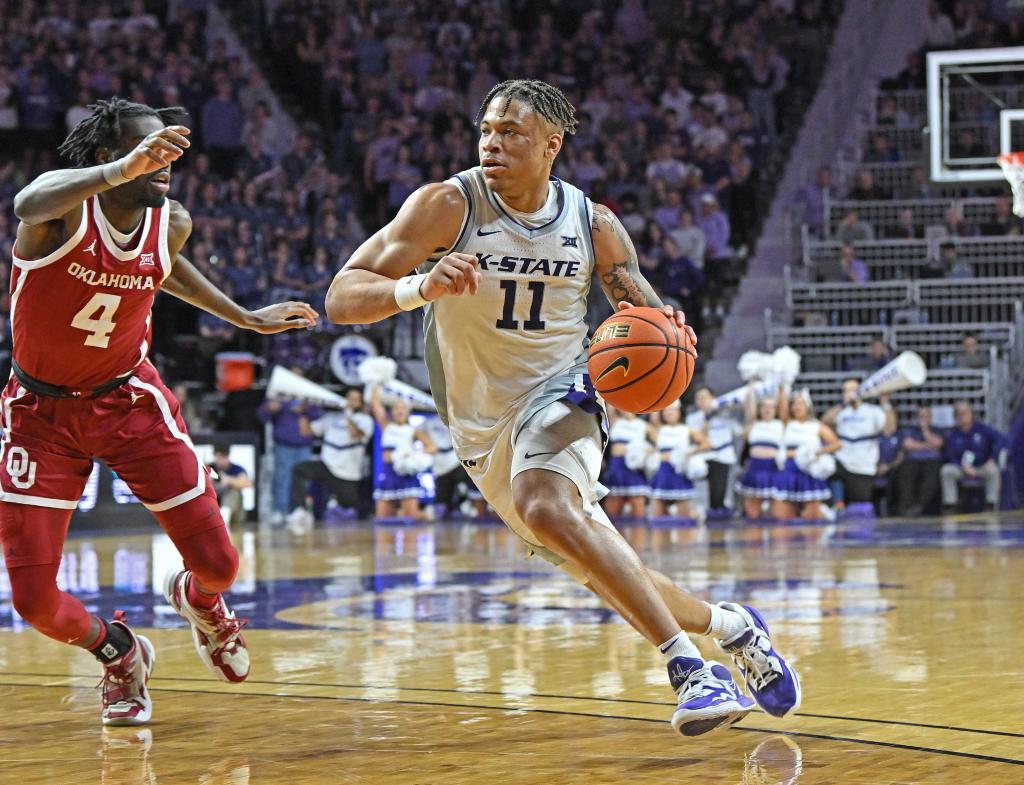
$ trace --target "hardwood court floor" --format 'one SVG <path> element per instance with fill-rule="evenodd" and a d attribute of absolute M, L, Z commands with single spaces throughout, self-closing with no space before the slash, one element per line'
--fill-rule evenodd
<path fill-rule="evenodd" d="M 255 662 L 250 681 L 237 686 L 217 681 L 199 663 L 186 630 L 152 588 L 176 557 L 166 540 L 149 529 L 134 535 L 77 536 L 69 543 L 62 581 L 100 613 L 126 607 L 133 625 L 150 636 L 158 652 L 153 680 L 154 720 L 146 729 L 101 729 L 98 714 L 98 666 L 88 655 L 45 639 L 14 618 L 0 570 L 0 785 L 176 784 L 229 785 L 332 783 L 415 785 L 441 783 L 778 785 L 1024 783 L 1024 604 L 1019 577 L 1024 571 L 1024 520 L 1006 515 L 998 519 L 819 527 L 767 526 L 713 530 L 629 528 L 626 534 L 649 562 L 707 598 L 750 601 L 766 613 L 779 644 L 803 675 L 804 703 L 798 715 L 782 721 L 754 713 L 733 729 L 688 741 L 673 735 L 667 723 L 673 702 L 655 651 L 587 593 L 541 562 L 522 560 L 516 540 L 497 524 L 327 528 L 302 541 L 265 531 L 235 534 L 244 560 L 232 604 L 252 621 L 247 635 Z"/>

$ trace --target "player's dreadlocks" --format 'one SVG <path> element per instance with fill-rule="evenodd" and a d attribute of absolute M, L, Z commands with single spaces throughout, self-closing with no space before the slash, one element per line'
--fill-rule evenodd
<path fill-rule="evenodd" d="M 575 133 L 576 127 L 575 109 L 562 92 L 557 88 L 543 81 L 526 79 L 517 79 L 502 82 L 493 87 L 484 99 L 478 112 L 476 120 L 478 124 L 489 103 L 498 95 L 505 99 L 500 115 L 505 115 L 513 98 L 524 101 L 551 123 L 562 128 L 567 133 Z"/>
<path fill-rule="evenodd" d="M 121 119 L 142 116 L 151 116 L 158 117 L 167 125 L 183 124 L 188 112 L 182 107 L 178 106 L 155 109 L 149 106 L 114 97 L 109 100 L 99 100 L 88 107 L 93 113 L 78 123 L 71 131 L 59 148 L 59 152 L 70 160 L 76 168 L 96 165 L 95 153 L 98 148 L 105 147 L 112 150 L 116 147 L 121 136 Z"/>

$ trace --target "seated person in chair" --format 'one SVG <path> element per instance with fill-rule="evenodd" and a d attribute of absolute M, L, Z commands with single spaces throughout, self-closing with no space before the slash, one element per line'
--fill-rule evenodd
<path fill-rule="evenodd" d="M 209 466 L 215 473 L 216 478 L 213 483 L 219 505 L 226 522 L 230 524 L 236 523 L 244 519 L 242 491 L 252 486 L 252 481 L 243 467 L 230 461 L 228 448 L 224 446 L 217 446 L 214 450 L 214 460 Z"/>
<path fill-rule="evenodd" d="M 1006 439 L 999 431 L 984 423 L 976 421 L 970 404 L 966 401 L 959 401 L 955 406 L 956 427 L 947 434 L 943 454 L 944 464 L 941 469 L 943 511 L 948 513 L 957 505 L 959 497 L 959 484 L 965 480 L 976 480 L 984 483 L 986 508 L 990 510 L 998 510 L 1001 488 L 1000 454 L 1006 445 Z"/>

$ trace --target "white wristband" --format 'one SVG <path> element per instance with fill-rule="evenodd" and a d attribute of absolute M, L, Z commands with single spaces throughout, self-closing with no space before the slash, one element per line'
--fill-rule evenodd
<path fill-rule="evenodd" d="M 103 165 L 101 170 L 104 178 L 108 184 L 115 187 L 130 182 L 132 178 L 125 177 L 120 160 L 115 160 Z"/>
<path fill-rule="evenodd" d="M 427 274 L 417 274 L 399 279 L 396 283 L 394 291 L 395 300 L 400 309 L 404 311 L 410 311 L 423 306 L 430 302 L 420 293 L 420 287 L 423 281 L 427 278 Z"/>

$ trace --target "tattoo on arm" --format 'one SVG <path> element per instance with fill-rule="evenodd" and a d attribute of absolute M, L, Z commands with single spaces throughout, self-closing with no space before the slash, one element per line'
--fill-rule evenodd
<path fill-rule="evenodd" d="M 611 270 L 601 274 L 601 280 L 606 293 L 616 302 L 626 301 L 638 306 L 645 306 L 649 304 L 648 299 L 641 290 L 636 279 L 630 271 L 628 260 L 613 265 Z"/>
<path fill-rule="evenodd" d="M 595 208 L 592 223 L 592 231 L 599 233 L 606 232 L 614 235 L 626 258 L 611 265 L 610 269 L 603 270 L 600 274 L 601 283 L 606 295 L 614 307 L 619 302 L 625 301 L 637 306 L 662 306 L 662 301 L 640 272 L 639 261 L 632 242 L 621 223 L 605 208 Z"/>

